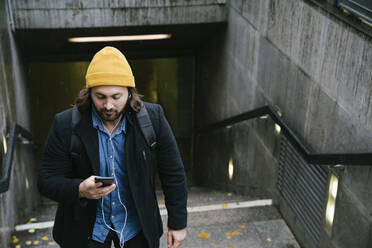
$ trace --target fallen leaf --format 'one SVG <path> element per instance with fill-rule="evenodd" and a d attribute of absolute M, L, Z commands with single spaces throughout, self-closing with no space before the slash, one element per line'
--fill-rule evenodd
<path fill-rule="evenodd" d="M 37 219 L 36 218 L 32 218 L 28 221 L 33 222 L 37 221 Z"/>
<path fill-rule="evenodd" d="M 226 194 L 229 196 L 232 196 L 232 193 L 231 192 Z"/>
<path fill-rule="evenodd" d="M 211 242 L 210 244 L 211 246 L 215 246 L 214 242 Z"/>
<path fill-rule="evenodd" d="M 21 248 L 21 245 L 16 245 L 15 248 Z"/>
<path fill-rule="evenodd" d="M 35 231 L 35 229 L 31 228 L 33 229 L 29 229 L 28 232 L 30 233 L 34 233 Z"/>
<path fill-rule="evenodd" d="M 39 243 L 38 239 L 37 241 L 36 239 L 33 243 L 34 245 L 38 245 Z"/>
<path fill-rule="evenodd" d="M 33 224 L 31 223 L 33 222 L 29 221 L 25 224 Z"/>
<path fill-rule="evenodd" d="M 192 229 L 189 229 L 189 233 L 191 234 L 192 233 Z"/>
<path fill-rule="evenodd" d="M 18 243 L 19 241 L 19 240 L 14 234 L 12 237 L 12 242 L 14 243 Z"/>
<path fill-rule="evenodd" d="M 27 245 L 31 245 L 33 243 L 30 241 L 26 241 L 25 244 Z"/>
<path fill-rule="evenodd" d="M 203 220 L 199 223 L 204 224 L 205 224 L 205 220 Z"/>
<path fill-rule="evenodd" d="M 53 240 L 52 242 L 48 242 L 48 245 L 56 245 L 56 244 Z"/>
<path fill-rule="evenodd" d="M 232 232 L 232 235 L 236 236 L 241 234 L 240 233 L 239 231 L 236 231 Z"/>
<path fill-rule="evenodd" d="M 49 240 L 49 237 L 48 236 L 44 236 L 43 235 L 42 240 Z"/>
<path fill-rule="evenodd" d="M 240 225 L 241 230 L 242 229 L 245 229 L 245 225 Z"/>
<path fill-rule="evenodd" d="M 228 204 L 222 204 L 222 208 L 224 209 L 228 208 Z"/>
<path fill-rule="evenodd" d="M 267 238 L 268 243 L 269 242 L 272 242 L 272 239 L 271 238 Z"/>
<path fill-rule="evenodd" d="M 226 238 L 230 239 L 232 235 L 230 232 L 226 232 L 225 234 Z"/>
<path fill-rule="evenodd" d="M 199 235 L 200 238 L 208 238 L 211 236 L 209 234 L 205 232 L 201 232 Z"/>
<path fill-rule="evenodd" d="M 232 246 L 229 248 L 236 248 L 236 246 Z"/>

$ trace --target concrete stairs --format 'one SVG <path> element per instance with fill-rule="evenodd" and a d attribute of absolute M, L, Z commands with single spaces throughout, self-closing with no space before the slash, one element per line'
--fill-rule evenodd
<path fill-rule="evenodd" d="M 227 192 L 220 192 L 202 188 L 191 188 L 189 192 L 188 209 L 189 211 L 187 233 L 187 237 L 182 247 L 185 248 L 205 248 L 209 247 L 218 248 L 300 248 L 293 235 L 275 207 L 270 205 L 271 201 L 263 201 Z M 13 242 L 8 246 L 13 248 L 36 247 L 60 247 L 52 240 L 52 223 L 56 209 L 56 205 L 54 202 L 44 199 L 42 206 L 31 216 L 16 228 L 25 230 L 15 231 L 13 235 Z M 164 226 L 166 227 L 167 218 L 163 197 L 161 191 L 157 192 L 159 204 L 161 210 Z M 167 243 L 166 228 L 161 240 L 160 247 L 167 247 Z M 45 228 L 38 229 L 37 227 L 44 224 Z"/>

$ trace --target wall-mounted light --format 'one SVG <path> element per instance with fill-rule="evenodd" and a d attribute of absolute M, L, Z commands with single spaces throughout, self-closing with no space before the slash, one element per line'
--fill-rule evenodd
<path fill-rule="evenodd" d="M 275 123 L 275 133 L 279 135 L 281 131 L 281 129 L 280 125 L 279 125 Z"/>
<path fill-rule="evenodd" d="M 362 18 L 359 18 L 363 23 L 371 27 L 372 27 L 372 22 L 369 22 Z"/>
<path fill-rule="evenodd" d="M 74 37 L 68 38 L 68 41 L 74 43 L 98 42 L 107 42 L 128 41 L 148 40 L 152 40 L 170 39 L 173 36 L 170 34 L 148 34 L 144 35 L 132 35 L 112 36 L 104 36 L 84 37 Z"/>
<path fill-rule="evenodd" d="M 328 198 L 326 210 L 326 227 L 330 232 L 332 229 L 335 211 L 337 194 L 338 192 L 338 183 L 339 181 L 337 177 L 332 173 L 331 173 L 329 185 Z"/>
<path fill-rule="evenodd" d="M 234 170 L 232 157 L 231 156 L 228 164 L 228 172 L 229 180 L 231 181 L 233 177 L 233 174 Z"/>
<path fill-rule="evenodd" d="M 27 176 L 25 180 L 26 189 L 29 189 L 29 182 Z"/>
<path fill-rule="evenodd" d="M 6 137 L 3 133 L 2 135 L 2 143 L 3 149 L 2 147 L 3 151 L 3 154 L 7 154 L 7 144 Z"/>

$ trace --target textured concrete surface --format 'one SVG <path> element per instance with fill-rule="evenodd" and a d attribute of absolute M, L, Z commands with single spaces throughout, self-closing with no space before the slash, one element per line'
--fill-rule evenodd
<path fill-rule="evenodd" d="M 230 0 L 228 4 L 228 26 L 212 37 L 199 51 L 198 57 L 200 66 L 196 91 L 196 126 L 200 127 L 267 104 L 277 105 L 294 131 L 314 150 L 321 153 L 334 152 L 371 152 L 372 138 L 370 112 L 372 88 L 372 38 L 360 32 L 323 10 L 302 0 L 270 0 L 256 1 Z M 275 187 L 279 141 L 279 137 L 274 134 L 274 124 L 268 120 L 255 120 L 236 125 L 229 129 L 222 129 L 198 138 L 196 145 L 195 162 L 198 166 L 197 177 L 200 183 L 222 189 L 228 189 L 252 195 L 267 196 L 277 199 L 282 213 L 289 222 L 297 237 L 304 247 L 312 247 L 303 229 L 287 205 L 281 201 Z M 368 247 L 372 245 L 370 237 L 371 223 L 371 203 L 372 167 L 348 167 L 340 173 L 340 193 L 337 201 L 334 225 L 334 230 L 331 234 L 323 230 L 323 241 L 320 247 Z M 234 169 L 237 173 L 231 182 L 227 176 L 227 166 L 230 156 L 234 162 Z M 359 223 L 363 228 L 354 228 Z M 351 227 L 346 227 L 347 223 L 351 223 Z"/>
<path fill-rule="evenodd" d="M 94 1 L 88 0 L 70 1 L 40 1 L 16 0 L 14 6 L 14 11 L 15 25 L 16 29 L 43 29 L 50 28 L 113 27 L 153 25 L 187 24 L 198 23 L 203 23 L 226 22 L 226 10 L 224 1 L 203 0 L 175 1 L 142 1 L 124 0 L 116 1 L 112 0 L 108 1 Z"/>
<path fill-rule="evenodd" d="M 205 247 L 230 248 L 300 248 L 292 233 L 284 221 L 275 207 L 271 206 L 260 207 L 237 209 L 225 209 L 203 212 L 190 213 L 188 218 L 187 237 L 182 247 L 186 248 Z M 204 206 L 214 204 L 223 204 L 227 202 L 237 202 L 253 200 L 252 198 L 246 196 L 234 194 L 230 192 L 215 191 L 204 188 L 190 188 L 188 206 Z M 13 241 L 10 245 L 11 248 L 24 247 L 36 247 L 45 248 L 58 246 L 53 240 L 51 234 L 51 228 L 43 229 L 29 230 L 13 233 Z M 42 207 L 27 218 L 24 221 L 40 222 L 53 220 L 56 209 L 56 204 L 48 200 L 44 199 Z M 165 206 L 161 191 L 158 192 L 159 205 L 161 209 Z M 161 238 L 160 247 L 166 247 L 167 238 L 165 234 Z M 166 217 L 163 215 L 163 221 L 165 227 L 166 225 Z"/>
<path fill-rule="evenodd" d="M 278 106 L 294 131 L 318 152 L 369 152 L 372 145 L 372 113 L 371 109 L 372 93 L 372 39 L 319 8 L 303 0 L 244 0 L 216 1 L 209 0 L 173 1 L 90 1 L 86 0 L 72 1 L 34 1 L 17 0 L 14 5 L 16 28 L 52 28 L 92 27 L 185 24 L 213 22 L 228 22 L 226 27 L 221 29 L 200 47 L 196 50 L 197 78 L 195 93 L 195 126 L 200 127 L 269 103 Z M 299 240 L 306 248 L 311 246 L 302 227 L 296 220 L 288 205 L 280 199 L 275 188 L 279 136 L 274 134 L 274 124 L 268 120 L 257 120 L 237 125 L 229 129 L 220 130 L 210 135 L 196 138 L 194 173 L 201 184 L 253 196 L 276 198 L 282 212 Z M 372 247 L 371 231 L 372 181 L 372 167 L 348 167 L 340 173 L 340 185 L 333 230 L 330 234 L 324 230 L 321 247 L 344 248 Z M 12 89 L 12 65 L 8 62 L 13 54 L 8 37 L 4 5 L 1 9 L 2 22 L 1 50 L 3 54 L 3 82 L 11 82 L 0 87 L 4 103 L 0 105 L 1 122 L 10 117 L 14 106 L 27 113 L 22 107 L 28 105 L 19 100 L 13 102 L 16 96 L 22 96 L 22 84 L 17 85 L 18 93 Z M 231 157 L 234 163 L 234 176 L 232 180 L 228 180 L 228 163 Z M 6 214 L 13 214 L 13 208 L 1 207 L 3 223 L 7 223 Z M 12 202 L 12 198 L 4 197 L 4 202 Z M 3 227 L 4 233 L 9 232 L 10 227 Z M 230 226 L 220 230 L 229 230 Z"/>
<path fill-rule="evenodd" d="M 6 1 L 0 1 L 0 135 L 6 135 L 9 131 L 11 122 L 16 122 L 30 131 L 31 124 L 30 122 L 29 105 L 30 101 L 29 94 L 23 71 L 23 62 L 13 35 L 9 30 L 8 19 L 6 8 Z M 30 213 L 37 204 L 38 195 L 36 191 L 35 170 L 35 160 L 34 151 L 28 147 L 17 145 L 14 154 L 9 189 L 7 192 L 0 194 L 0 247 L 7 247 L 9 240 L 11 231 L 13 230 L 14 224 L 22 219 L 24 215 Z M 3 165 L 0 161 L 0 176 L 2 176 Z"/>

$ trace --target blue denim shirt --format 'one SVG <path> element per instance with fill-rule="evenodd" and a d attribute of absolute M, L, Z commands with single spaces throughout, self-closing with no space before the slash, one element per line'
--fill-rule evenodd
<path fill-rule="evenodd" d="M 126 218 L 126 225 L 123 232 L 123 241 L 129 240 L 141 231 L 139 220 L 132 196 L 130 192 L 128 181 L 128 176 L 124 164 L 124 151 L 126 123 L 126 118 L 123 119 L 119 127 L 111 137 L 104 127 L 102 122 L 93 108 L 92 115 L 93 126 L 98 130 L 100 162 L 100 176 L 110 176 L 114 177 L 114 183 L 118 187 L 108 195 L 104 197 L 103 205 L 105 221 L 108 226 L 112 227 L 119 232 L 118 237 L 120 240 L 120 233 L 122 230 Z M 102 209 L 102 198 L 98 202 L 96 217 L 92 237 L 92 239 L 102 243 L 104 242 L 109 231 L 103 220 Z M 120 196 L 121 202 L 125 205 L 127 212 L 127 216 L 125 209 L 120 202 L 118 192 L 120 192 Z M 114 176 L 114 172 L 116 176 L 116 180 Z M 114 165 L 112 164 L 114 159 Z"/>

